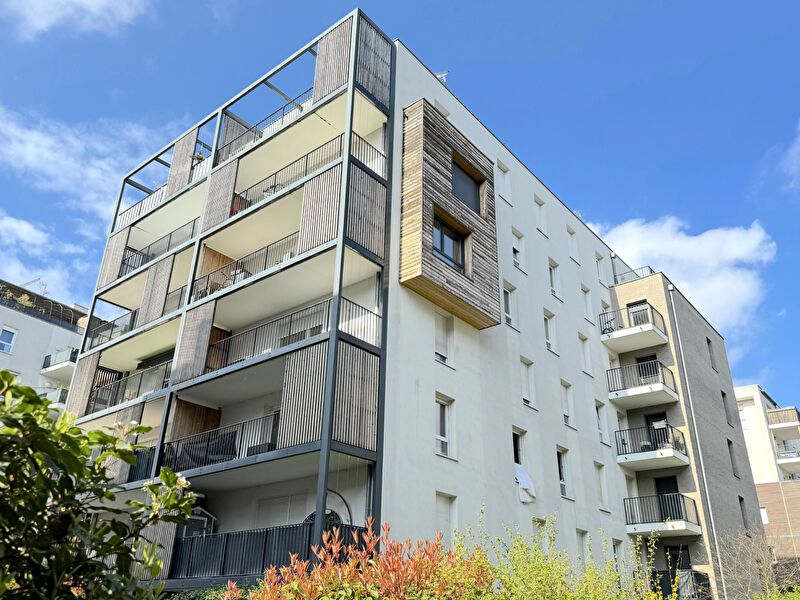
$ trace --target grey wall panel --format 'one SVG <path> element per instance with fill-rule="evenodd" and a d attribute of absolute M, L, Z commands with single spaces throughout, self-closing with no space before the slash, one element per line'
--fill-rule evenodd
<path fill-rule="evenodd" d="M 353 19 L 349 18 L 323 36 L 318 44 L 314 83 L 313 100 L 316 102 L 344 85 L 347 81 L 350 58 L 351 36 Z"/>
<path fill-rule="evenodd" d="M 319 440 L 321 433 L 324 387 L 328 342 L 326 341 L 289 354 L 285 367 L 278 435 L 277 448 L 284 448 Z"/>
<path fill-rule="evenodd" d="M 125 248 L 126 248 L 130 231 L 129 227 L 110 236 L 105 251 L 98 278 L 98 289 L 103 287 L 109 284 L 118 278 Z"/>
<path fill-rule="evenodd" d="M 203 373 L 205 364 L 213 321 L 216 302 L 208 302 L 194 309 L 187 311 L 184 317 L 184 323 L 182 335 L 178 345 L 176 358 L 173 369 L 175 381 L 184 381 Z"/>
<path fill-rule="evenodd" d="M 151 266 L 147 272 L 147 279 L 144 288 L 141 306 L 137 316 L 137 327 L 146 324 L 162 316 L 171 276 L 174 259 L 174 255 L 170 255 Z"/>
<path fill-rule="evenodd" d="M 376 451 L 379 368 L 379 357 L 345 342 L 339 342 L 339 349 L 333 424 L 333 440 L 371 451 Z"/>
<path fill-rule="evenodd" d="M 340 163 L 310 180 L 305 185 L 303 191 L 303 198 L 300 221 L 300 228 L 298 244 L 298 253 L 304 252 L 334 238 L 337 234 L 340 190 L 342 168 Z"/>
<path fill-rule="evenodd" d="M 359 24 L 358 48 L 356 72 L 356 81 L 386 107 L 389 108 L 391 88 L 391 43 L 383 36 L 367 21 L 362 17 Z"/>
<path fill-rule="evenodd" d="M 184 188 L 189 182 L 192 164 L 192 157 L 194 153 L 199 129 L 195 128 L 187 133 L 176 142 L 173 150 L 171 163 L 165 191 L 165 197 L 168 197 Z"/>
<path fill-rule="evenodd" d="M 78 360 L 70 387 L 66 403 L 66 410 L 78 416 L 83 416 L 87 407 L 89 395 L 94 382 L 100 356 L 99 351 Z"/>
<path fill-rule="evenodd" d="M 349 195 L 347 229 L 347 237 L 377 255 L 383 258 L 384 248 L 384 235 L 387 191 L 385 186 L 356 165 L 352 165 L 350 171 Z"/>
<path fill-rule="evenodd" d="M 212 172 L 209 178 L 209 189 L 202 221 L 202 231 L 205 231 L 229 218 L 238 168 L 238 160 L 234 160 L 219 169 Z"/>

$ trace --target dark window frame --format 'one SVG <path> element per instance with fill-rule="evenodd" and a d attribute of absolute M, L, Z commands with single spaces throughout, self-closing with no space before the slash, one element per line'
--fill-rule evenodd
<path fill-rule="evenodd" d="M 434 214 L 433 229 L 433 254 L 440 260 L 455 270 L 463 274 L 466 274 L 466 260 L 467 236 L 457 230 L 436 214 Z M 444 250 L 444 241 L 445 235 L 454 242 L 454 246 L 460 247 L 460 261 L 453 257 L 448 255 Z"/>

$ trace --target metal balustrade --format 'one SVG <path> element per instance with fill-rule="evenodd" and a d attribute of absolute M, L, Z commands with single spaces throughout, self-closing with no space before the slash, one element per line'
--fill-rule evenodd
<path fill-rule="evenodd" d="M 796 449 L 789 449 L 791 450 L 783 449 L 777 449 L 777 455 L 778 459 L 793 459 L 800 458 L 800 450 Z"/>
<path fill-rule="evenodd" d="M 619 284 L 639 279 L 653 274 L 656 272 L 649 266 L 642 267 L 616 274 L 614 277 L 615 284 Z"/>
<path fill-rule="evenodd" d="M 305 91 L 270 114 L 218 149 L 216 153 L 216 160 L 215 164 L 219 164 L 244 151 L 260 139 L 268 135 L 283 126 L 294 121 L 310 108 L 313 102 L 313 87 Z"/>
<path fill-rule="evenodd" d="M 631 525 L 657 523 L 680 520 L 699 525 L 698 515 L 695 500 L 680 493 L 669 493 L 665 494 L 626 498 L 624 500 L 626 524 Z"/>
<path fill-rule="evenodd" d="M 78 349 L 70 347 L 66 349 L 46 355 L 43 362 L 42 369 L 46 369 L 54 365 L 67 362 L 74 363 L 77 361 Z"/>
<path fill-rule="evenodd" d="M 118 214 L 115 224 L 114 230 L 116 231 L 125 227 L 139 218 L 162 204 L 166 199 L 165 193 L 166 191 L 166 183 L 138 202 Z"/>
<path fill-rule="evenodd" d="M 709 575 L 690 569 L 673 569 L 667 570 L 654 570 L 651 577 L 653 588 L 661 591 L 663 598 L 671 598 L 675 597 L 679 600 L 712 600 Z M 673 595 L 673 589 L 677 583 L 677 594 Z"/>
<path fill-rule="evenodd" d="M 197 300 L 249 278 L 274 266 L 284 263 L 296 255 L 299 236 L 299 232 L 295 232 L 285 237 L 196 279 L 194 283 L 193 300 Z"/>
<path fill-rule="evenodd" d="M 155 456 L 155 446 L 150 446 L 134 450 L 134 456 L 135 462 L 130 466 L 126 480 L 128 483 L 147 479 L 150 477 Z"/>
<path fill-rule="evenodd" d="M 199 223 L 199 218 L 183 225 L 145 247 L 139 250 L 129 247 L 125 248 L 119 272 L 117 277 L 122 277 L 146 264 L 156 258 L 163 255 L 194 237 Z"/>
<path fill-rule="evenodd" d="M 208 156 L 197 162 L 193 162 L 190 173 L 189 183 L 193 183 L 205 177 L 210 172 L 212 160 Z"/>
<path fill-rule="evenodd" d="M 643 303 L 630 306 L 623 309 L 601 313 L 599 317 L 600 326 L 602 334 L 607 334 L 634 327 L 651 324 L 657 329 L 666 335 L 665 324 L 664 319 L 660 312 L 658 311 L 648 303 Z"/>
<path fill-rule="evenodd" d="M 220 369 L 278 349 L 328 331 L 330 319 L 330 298 L 321 302 L 267 322 L 217 342 L 209 346 L 205 368 L 206 373 Z"/>
<path fill-rule="evenodd" d="M 233 195 L 229 215 L 233 216 L 250 207 L 266 201 L 288 187 L 341 156 L 343 135 L 339 135 L 318 147 L 243 191 Z"/>
<path fill-rule="evenodd" d="M 275 450 L 277 439 L 280 411 L 276 411 L 264 416 L 192 435 L 165 443 L 162 464 L 175 471 L 183 471 L 199 467 L 207 466 L 238 459 Z"/>
<path fill-rule="evenodd" d="M 672 449 L 686 454 L 685 440 L 682 432 L 667 424 L 663 424 L 616 431 L 616 447 L 618 455 L 627 455 L 665 449 Z"/>
<path fill-rule="evenodd" d="M 374 172 L 384 178 L 386 177 L 387 159 L 384 153 L 379 150 L 353 131 L 351 145 L 351 155 Z"/>
<path fill-rule="evenodd" d="M 794 424 L 800 422 L 800 415 L 796 407 L 787 407 L 789 408 L 773 409 L 767 410 L 768 421 L 769 425 L 779 425 Z"/>
<path fill-rule="evenodd" d="M 616 392 L 641 386 L 663 384 L 672 390 L 676 391 L 674 374 L 657 360 L 652 360 L 607 370 L 608 387 L 610 392 Z"/>
<path fill-rule="evenodd" d="M 362 340 L 375 346 L 380 346 L 381 328 L 381 316 L 375 312 L 368 309 L 342 296 L 340 306 L 340 316 L 339 329 L 343 332 Z"/>
<path fill-rule="evenodd" d="M 164 389 L 169 383 L 171 372 L 172 359 L 155 366 L 135 372 L 118 380 L 95 388 L 90 392 L 86 414 L 90 414 L 134 399 L 144 395 Z"/>

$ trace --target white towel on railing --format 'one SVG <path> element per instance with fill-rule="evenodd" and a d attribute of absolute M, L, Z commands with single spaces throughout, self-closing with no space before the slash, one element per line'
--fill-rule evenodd
<path fill-rule="evenodd" d="M 518 485 L 519 500 L 524 503 L 530 503 L 536 498 L 536 494 L 534 485 L 532 479 L 523 465 L 517 464 L 515 462 L 515 478 Z"/>

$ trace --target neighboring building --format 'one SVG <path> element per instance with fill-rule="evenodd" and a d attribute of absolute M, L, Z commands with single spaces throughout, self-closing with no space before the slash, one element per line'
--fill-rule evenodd
<path fill-rule="evenodd" d="M 778 561 L 800 558 L 800 415 L 796 407 L 781 408 L 759 385 L 738 386 L 735 391 L 742 426 L 745 431 L 750 464 L 757 492 L 764 531 Z"/>
<path fill-rule="evenodd" d="M 601 554 L 603 534 L 615 556 L 622 557 L 634 536 L 659 533 L 658 567 L 681 568 L 681 594 L 690 598 L 707 588 L 723 598 L 724 576 L 716 552 L 718 534 L 761 525 L 745 449 L 722 338 L 660 272 L 633 271 L 515 157 L 400 41 L 392 41 L 356 10 L 125 177 L 92 304 L 93 313 L 115 304 L 128 312 L 87 332 L 67 406 L 87 428 L 135 419 L 153 427 L 137 464 L 115 474 L 133 492 L 163 464 L 183 472 L 203 499 L 187 528 L 162 528 L 154 535 L 167 546 L 165 577 L 170 589 L 255 577 L 268 562 L 285 560 L 289 549 L 308 557 L 308 546 L 332 523 L 355 531 L 369 515 L 390 522 L 398 538 L 431 536 L 482 521 L 491 534 L 557 514 L 558 543 L 578 560 Z M 148 185 L 160 168 L 162 186 Z"/>
<path fill-rule="evenodd" d="M 86 320 L 87 309 L 76 305 L 67 305 L 0 279 L 0 369 L 14 373 L 21 384 L 31 387 L 41 396 L 46 396 L 54 403 L 64 404 L 77 359 Z"/>

